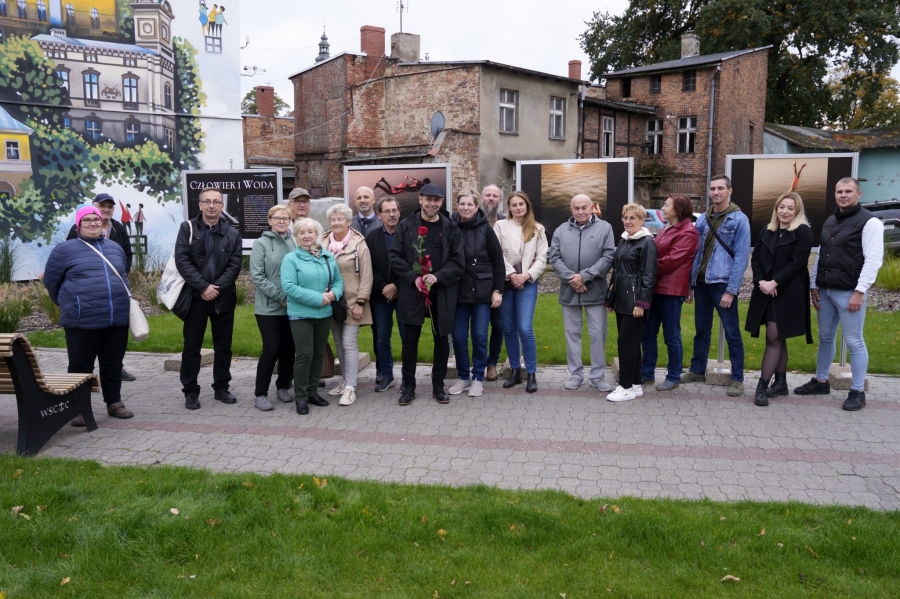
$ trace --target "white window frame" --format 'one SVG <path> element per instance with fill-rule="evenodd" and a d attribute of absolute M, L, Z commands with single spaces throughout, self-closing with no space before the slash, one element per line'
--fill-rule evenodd
<path fill-rule="evenodd" d="M 164 131 L 165 135 L 166 145 L 170 150 L 174 149 L 175 141 L 175 133 L 173 128 L 166 127 Z"/>
<path fill-rule="evenodd" d="M 9 140 L 5 142 L 6 160 L 21 160 L 20 150 L 18 141 Z"/>
<path fill-rule="evenodd" d="M 614 157 L 615 129 L 615 118 L 608 116 L 601 116 L 601 157 L 606 158 L 610 158 Z"/>
<path fill-rule="evenodd" d="M 137 142 L 141 133 L 141 125 L 139 121 L 130 119 L 125 121 L 125 127 L 126 141 L 130 143 Z"/>
<path fill-rule="evenodd" d="M 646 140 L 648 142 L 648 148 L 647 155 L 656 156 L 662 155 L 662 150 L 664 119 L 650 119 L 647 121 Z"/>
<path fill-rule="evenodd" d="M 550 97 L 550 126 L 549 137 L 553 139 L 565 139 L 565 115 L 566 103 L 565 98 L 557 97 Z"/>
<path fill-rule="evenodd" d="M 697 116 L 688 116 L 686 117 L 679 117 L 678 122 L 678 130 L 677 153 L 682 154 L 692 154 L 696 152 Z"/>
<path fill-rule="evenodd" d="M 517 124 L 518 110 L 517 112 L 518 96 L 518 91 L 514 90 L 500 89 L 499 114 L 500 119 L 499 128 L 499 132 L 509 134 L 517 134 L 518 130 Z M 512 129 L 506 129 L 506 115 L 511 113 Z"/>

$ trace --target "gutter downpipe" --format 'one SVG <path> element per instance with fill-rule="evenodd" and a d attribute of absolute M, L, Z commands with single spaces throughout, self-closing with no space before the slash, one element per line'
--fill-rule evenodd
<path fill-rule="evenodd" d="M 583 146 L 584 108 L 585 86 L 582 82 L 579 98 L 578 132 L 578 138 L 576 150 L 576 159 L 580 159 L 583 158 Z"/>
<path fill-rule="evenodd" d="M 710 113 L 709 118 L 708 151 L 707 173 L 706 186 L 706 209 L 709 210 L 709 199 L 708 190 L 710 185 L 712 164 L 713 148 L 713 132 L 714 120 L 715 98 L 715 85 L 717 76 L 722 66 L 718 65 L 711 79 Z"/>

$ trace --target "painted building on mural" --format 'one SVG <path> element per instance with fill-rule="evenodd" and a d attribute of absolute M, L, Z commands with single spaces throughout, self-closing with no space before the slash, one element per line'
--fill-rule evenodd
<path fill-rule="evenodd" d="M 119 13 L 116 0 L 0 0 L 0 40 L 12 35 L 29 35 L 46 30 L 47 27 L 64 28 L 72 35 L 111 39 L 118 36 Z"/>

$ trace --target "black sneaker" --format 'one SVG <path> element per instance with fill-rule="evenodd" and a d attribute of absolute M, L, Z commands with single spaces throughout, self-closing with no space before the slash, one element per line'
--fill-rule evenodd
<path fill-rule="evenodd" d="M 799 395 L 805 395 L 828 394 L 830 393 L 830 383 L 826 381 L 825 383 L 819 382 L 814 376 L 810 381 L 794 389 L 794 394 Z"/>
<path fill-rule="evenodd" d="M 410 405 L 415 398 L 416 397 L 414 389 L 404 388 L 398 401 L 399 405 L 404 406 Z"/>
<path fill-rule="evenodd" d="M 377 392 L 383 392 L 391 388 L 395 383 L 395 379 L 392 377 L 388 378 L 381 378 L 376 384 L 374 391 Z"/>
<path fill-rule="evenodd" d="M 849 411 L 857 411 L 862 409 L 866 405 L 865 392 L 854 390 L 850 390 L 847 398 L 843 404 L 842 409 Z"/>
<path fill-rule="evenodd" d="M 227 389 L 219 389 L 215 390 L 214 399 L 219 401 L 225 404 L 235 404 L 237 401 L 236 397 Z"/>
<path fill-rule="evenodd" d="M 317 393 L 309 396 L 308 399 L 308 403 L 315 406 L 322 407 L 326 407 L 330 405 L 328 401 Z"/>
<path fill-rule="evenodd" d="M 194 393 L 185 394 L 185 408 L 189 410 L 196 410 L 200 408 L 200 404 L 198 394 Z"/>

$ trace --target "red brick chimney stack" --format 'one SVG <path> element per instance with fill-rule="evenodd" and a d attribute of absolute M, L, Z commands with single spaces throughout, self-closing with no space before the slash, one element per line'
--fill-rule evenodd
<path fill-rule="evenodd" d="M 255 88 L 256 96 L 257 114 L 263 117 L 267 117 L 271 118 L 275 116 L 274 99 L 274 88 L 270 86 L 258 86 Z"/>
<path fill-rule="evenodd" d="M 572 79 L 576 79 L 581 80 L 582 78 L 581 72 L 582 62 L 579 60 L 572 60 L 568 62 L 568 77 Z"/>
<path fill-rule="evenodd" d="M 381 27 L 366 25 L 361 28 L 361 51 L 366 53 L 368 57 L 374 58 L 377 60 L 385 54 L 385 36 L 386 30 Z"/>

